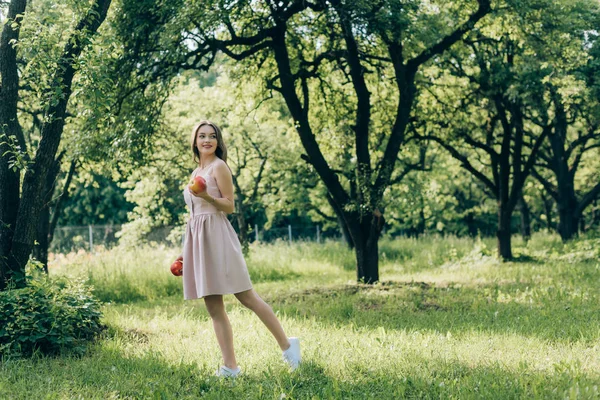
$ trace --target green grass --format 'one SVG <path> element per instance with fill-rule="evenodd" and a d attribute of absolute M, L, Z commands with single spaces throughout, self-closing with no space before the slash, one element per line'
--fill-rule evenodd
<path fill-rule="evenodd" d="M 254 314 L 241 306 L 233 296 L 224 296 L 234 332 L 235 355 L 245 375 L 232 382 L 212 377 L 221 361 L 218 345 L 202 300 L 183 301 L 180 279 L 169 274 L 168 266 L 178 253 L 178 249 L 148 248 L 126 253 L 115 250 L 94 256 L 78 255 L 51 268 L 51 274 L 81 275 L 88 278 L 100 298 L 107 302 L 103 309 L 109 329 L 83 357 L 37 358 L 29 360 L 4 360 L 0 366 L 0 399 L 195 399 L 202 396 L 210 399 L 433 398 L 561 398 L 600 398 L 600 239 L 587 238 L 564 245 L 554 236 L 537 235 L 526 245 L 515 238 L 514 249 L 518 262 L 499 263 L 493 256 L 496 247 L 493 239 L 478 240 L 434 237 L 380 241 L 380 283 L 372 286 L 355 284 L 354 254 L 338 242 L 253 245 L 247 261 L 256 291 L 273 307 L 289 336 L 300 336 L 304 363 L 294 375 L 286 370 L 274 339 Z"/>

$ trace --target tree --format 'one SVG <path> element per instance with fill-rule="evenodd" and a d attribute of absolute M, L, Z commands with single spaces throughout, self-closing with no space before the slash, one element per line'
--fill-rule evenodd
<path fill-rule="evenodd" d="M 453 54 L 448 64 L 452 73 L 459 77 L 459 82 L 451 82 L 455 85 L 453 94 L 430 92 L 433 98 L 421 106 L 426 109 L 432 106 L 442 110 L 440 114 L 428 118 L 427 126 L 422 126 L 423 133 L 418 134 L 419 139 L 435 141 L 462 163 L 462 167 L 482 182 L 487 193 L 497 201 L 498 226 L 497 230 L 498 256 L 504 259 L 512 259 L 511 240 L 511 224 L 512 214 L 520 197 L 523 185 L 532 168 L 538 150 L 548 133 L 549 127 L 539 134 L 528 130 L 524 122 L 524 104 L 522 96 L 509 98 L 509 87 L 516 83 L 512 80 L 516 47 L 505 37 L 494 38 L 483 36 L 479 31 L 476 39 L 466 39 L 471 51 L 460 56 Z M 472 83 L 464 92 L 455 89 L 465 78 Z M 531 151 L 526 153 L 524 143 L 527 138 L 532 138 Z M 471 58 L 478 66 L 467 65 Z M 440 79 L 440 87 L 449 81 Z M 469 155 L 465 148 L 475 153 Z"/>
<path fill-rule="evenodd" d="M 580 221 L 586 208 L 591 205 L 594 200 L 600 196 L 600 180 L 577 186 L 577 173 L 581 171 L 579 167 L 591 150 L 600 148 L 599 115 L 589 113 L 590 107 L 583 104 L 566 106 L 561 95 L 553 89 L 552 100 L 555 117 L 554 128 L 549 136 L 549 142 L 542 148 L 537 166 L 541 169 L 546 169 L 552 173 L 553 179 L 533 168 L 533 174 L 555 201 L 558 207 L 559 218 L 558 231 L 564 242 L 576 236 L 580 227 Z M 594 103 L 594 99 L 584 99 L 586 104 Z"/>
<path fill-rule="evenodd" d="M 2 77 L 2 85 L 0 89 L 0 124 L 3 140 L 0 146 L 0 228 L 0 290 L 4 289 L 10 284 L 20 287 L 26 286 L 25 267 L 31 254 L 38 227 L 44 196 L 39 195 L 44 192 L 48 172 L 52 167 L 64 127 L 68 101 L 70 97 L 72 84 L 78 64 L 78 58 L 94 34 L 105 19 L 111 0 L 96 0 L 83 14 L 65 42 L 61 53 L 51 70 L 48 81 L 48 86 L 43 89 L 44 94 L 43 115 L 39 143 L 33 160 L 27 155 L 25 141 L 17 110 L 20 86 L 17 62 L 17 50 L 19 50 L 19 36 L 27 5 L 25 0 L 12 0 L 9 5 L 7 18 L 4 24 L 0 41 L 0 73 Z M 20 181 L 21 168 L 25 168 L 22 188 Z M 18 163 L 19 157 L 24 157 L 23 164 Z"/>
<path fill-rule="evenodd" d="M 542 2 L 515 13 L 509 9 L 497 14 L 487 27 L 472 31 L 464 41 L 465 45 L 454 49 L 444 59 L 445 70 L 430 71 L 431 76 L 437 79 L 437 88 L 429 90 L 422 106 L 424 110 L 434 108 L 442 110 L 442 118 L 428 117 L 433 126 L 425 127 L 421 138 L 435 141 L 462 163 L 463 167 L 483 183 L 488 193 L 498 204 L 498 255 L 506 260 L 512 258 L 511 241 L 511 216 L 522 195 L 522 188 L 533 167 L 545 139 L 560 127 L 554 109 L 544 103 L 551 92 L 554 70 L 550 65 L 561 58 L 565 64 L 573 60 L 568 56 L 573 53 L 566 43 L 557 43 L 551 52 L 536 51 L 538 37 L 559 36 L 567 31 L 581 43 L 585 34 L 580 22 L 575 32 L 571 32 L 574 25 L 566 22 L 558 23 L 565 11 L 566 2 Z M 597 8 L 585 1 L 578 4 L 569 3 L 568 10 L 587 5 L 587 10 L 596 12 Z M 573 13 L 576 20 L 581 20 L 580 13 Z"/>
<path fill-rule="evenodd" d="M 600 148 L 600 104 L 598 100 L 598 87 L 600 44 L 597 33 L 593 31 L 600 13 L 597 5 L 588 5 L 583 1 L 571 6 L 575 9 L 568 14 L 575 17 L 563 22 L 568 28 L 569 35 L 565 37 L 551 32 L 539 37 L 536 41 L 538 53 L 557 53 L 557 47 L 563 50 L 559 54 L 567 53 L 548 67 L 552 73 L 552 78 L 547 81 L 548 93 L 545 99 L 540 99 L 540 109 L 551 109 L 555 122 L 548 142 L 541 148 L 540 157 L 532 173 L 556 202 L 559 215 L 558 231 L 564 242 L 577 235 L 584 212 L 600 194 L 600 179 L 593 179 L 589 182 L 579 182 L 578 175 L 585 175 L 585 164 L 594 158 L 593 152 Z"/>
<path fill-rule="evenodd" d="M 404 143 L 417 89 L 415 79 L 422 65 L 447 50 L 491 10 L 490 0 L 479 0 L 468 5 L 456 2 L 416 2 L 404 4 L 393 1 L 295 1 L 225 2 L 216 0 L 190 4 L 151 31 L 163 41 L 178 42 L 175 48 L 157 50 L 152 43 L 137 48 L 143 57 L 130 58 L 130 62 L 138 67 L 138 74 L 165 78 L 179 69 L 208 70 L 218 52 L 245 64 L 251 73 L 263 77 L 269 89 L 280 94 L 284 100 L 306 153 L 302 157 L 315 171 L 327 189 L 328 200 L 340 220 L 344 222 L 354 245 L 357 263 L 357 279 L 369 283 L 378 281 L 378 241 L 384 221 L 383 193 L 392 180 L 399 152 Z M 319 123 L 313 107 L 318 93 L 328 97 L 327 90 L 332 95 L 345 97 L 345 106 L 338 110 L 347 128 L 339 131 L 340 142 L 349 143 L 354 152 L 349 167 L 353 172 L 348 181 L 326 158 L 322 150 L 324 139 L 313 127 Z M 372 116 L 379 105 L 386 109 L 391 105 L 394 110 L 388 124 L 374 134 Z M 131 25 L 139 18 L 145 18 L 144 26 L 150 28 L 150 21 L 160 20 L 166 13 L 160 10 L 148 17 L 148 7 L 142 16 L 133 9 L 122 23 Z M 389 77 L 386 95 L 372 93 L 382 76 Z M 456 28 L 449 28 L 448 19 L 456 23 Z M 372 153 L 379 158 L 375 163 L 371 158 Z"/>

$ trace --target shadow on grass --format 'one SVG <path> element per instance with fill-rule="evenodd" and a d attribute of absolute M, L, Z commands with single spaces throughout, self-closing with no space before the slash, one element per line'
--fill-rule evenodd
<path fill-rule="evenodd" d="M 509 260 L 511 262 L 525 263 L 532 264 L 544 264 L 548 261 L 544 259 L 539 257 L 535 257 L 531 255 L 527 254 L 518 254 L 513 256 L 514 257 Z"/>
<path fill-rule="evenodd" d="M 544 289 L 528 290 L 528 283 L 509 282 L 475 286 L 463 286 L 450 284 L 444 288 L 423 282 L 383 282 L 375 286 L 352 284 L 318 287 L 272 295 L 261 295 L 274 310 L 296 319 L 314 319 L 323 324 L 342 327 L 351 323 L 356 327 L 375 329 L 379 326 L 393 330 L 450 332 L 454 335 L 472 332 L 488 332 L 514 334 L 546 340 L 564 342 L 591 342 L 600 339 L 600 308 L 596 297 L 551 286 Z M 149 301 L 137 302 L 133 304 L 140 315 L 149 318 L 160 313 L 176 314 L 182 311 L 182 300 L 177 296 Z M 209 317 L 202 300 L 183 301 L 187 317 L 206 321 Z M 228 310 L 243 306 L 232 296 L 226 296 L 225 303 Z M 114 305 L 118 311 L 133 305 Z"/>
<path fill-rule="evenodd" d="M 93 287 L 93 295 L 103 302 L 118 304 L 128 304 L 159 301 L 162 299 L 174 296 L 183 297 L 183 287 L 181 278 L 167 275 L 165 276 L 134 277 L 116 274 L 118 275 L 109 278 L 103 277 L 98 278 L 92 276 L 88 278 L 87 284 Z M 263 268 L 256 268 L 248 270 L 253 284 L 257 284 L 265 282 L 282 281 L 286 281 L 298 279 L 301 275 L 291 270 L 283 270 Z"/>
<path fill-rule="evenodd" d="M 265 299 L 275 310 L 294 318 L 313 318 L 322 323 L 341 326 L 351 323 L 358 327 L 376 328 L 381 326 L 387 329 L 410 330 L 431 330 L 443 333 L 450 332 L 455 333 L 476 331 L 510 333 L 556 341 L 594 341 L 600 338 L 600 308 L 594 295 L 590 297 L 556 288 L 527 292 L 527 284 L 510 282 L 505 284 L 483 285 L 475 287 L 452 286 L 438 287 L 422 282 L 386 282 L 375 286 L 355 284 L 316 288 Z"/>
<path fill-rule="evenodd" d="M 201 397 L 211 399 L 264 398 L 271 399 L 352 398 L 356 399 L 381 398 L 563 398 L 575 387 L 580 395 L 593 390 L 598 383 L 596 379 L 567 368 L 546 373 L 529 369 L 525 365 L 519 372 L 498 366 L 469 366 L 456 361 L 422 357 L 418 354 L 404 355 L 404 361 L 397 357 L 398 368 L 391 370 L 373 370 L 361 364 L 351 364 L 341 369 L 330 370 L 316 360 L 305 360 L 297 372 L 291 373 L 282 365 L 268 366 L 259 371 L 247 371 L 235 380 L 223 380 L 214 376 L 214 370 L 205 363 L 169 363 L 156 351 L 150 350 L 127 356 L 109 343 L 95 347 L 86 357 L 44 358 L 4 362 L 0 367 L 0 398 L 78 398 L 95 399 L 118 398 L 147 399 L 196 399 Z"/>

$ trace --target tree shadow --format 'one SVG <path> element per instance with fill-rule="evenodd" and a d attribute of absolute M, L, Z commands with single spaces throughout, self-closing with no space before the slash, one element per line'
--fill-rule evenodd
<path fill-rule="evenodd" d="M 473 286 L 450 283 L 445 286 L 438 286 L 425 282 L 409 282 L 385 281 L 376 285 L 350 284 L 323 286 L 271 295 L 261 295 L 273 309 L 292 318 L 313 318 L 326 325 L 341 326 L 352 324 L 356 327 L 376 328 L 381 326 L 386 329 L 416 331 L 425 330 L 456 334 L 474 332 L 484 332 L 520 335 L 558 342 L 591 342 L 598 339 L 600 322 L 600 308 L 594 297 L 577 296 L 564 289 L 550 287 L 536 293 L 527 290 L 530 283 L 509 281 Z M 182 311 L 182 300 L 177 296 L 153 301 L 136 302 L 134 306 L 148 316 L 157 313 L 177 314 Z M 201 300 L 184 301 L 186 316 L 202 321 L 208 320 L 209 316 Z M 228 311 L 242 307 L 233 296 L 227 296 L 225 303 Z M 112 307 L 129 307 L 120 304 Z"/>
<path fill-rule="evenodd" d="M 545 292 L 527 292 L 527 283 L 508 282 L 474 286 L 449 285 L 444 287 L 435 286 L 424 282 L 384 282 L 375 286 L 356 284 L 339 285 L 327 287 L 318 287 L 266 298 L 267 302 L 275 309 L 293 318 L 313 318 L 324 324 L 343 326 L 351 323 L 357 327 L 377 328 L 381 326 L 387 329 L 415 331 L 428 330 L 442 332 L 463 333 L 472 331 L 522 335 L 552 341 L 578 341 L 589 342 L 598 340 L 599 330 L 591 328 L 600 326 L 600 308 L 593 297 L 577 296 L 560 289 L 549 289 Z"/>

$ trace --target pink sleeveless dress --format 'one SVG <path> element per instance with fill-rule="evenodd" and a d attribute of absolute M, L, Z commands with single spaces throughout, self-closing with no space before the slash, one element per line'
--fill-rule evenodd
<path fill-rule="evenodd" d="M 186 204 L 191 214 L 186 226 L 183 249 L 183 291 L 185 300 L 200 298 L 209 295 L 219 294 L 219 295 L 236 293 L 251 289 L 252 285 L 238 237 L 224 211 L 220 211 L 213 205 L 207 201 L 190 193 L 187 184 L 183 192 Z M 193 176 L 202 176 L 206 181 L 208 194 L 215 198 L 222 198 L 221 193 L 212 174 L 212 170 L 215 164 L 223 161 L 217 158 L 204 172 L 199 172 L 199 168 L 194 170 Z"/>

